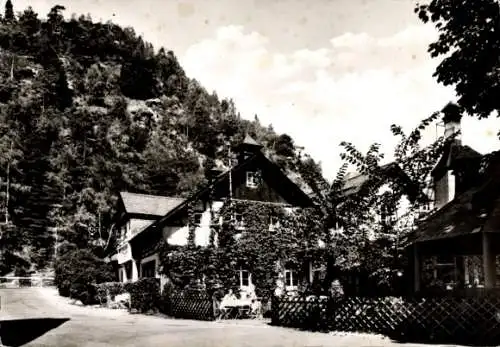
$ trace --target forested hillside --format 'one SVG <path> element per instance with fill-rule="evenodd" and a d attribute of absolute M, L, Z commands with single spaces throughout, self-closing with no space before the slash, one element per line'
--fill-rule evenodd
<path fill-rule="evenodd" d="M 30 8 L 16 14 L 10 0 L 6 4 L 0 27 L 0 163 L 1 197 L 0 273 L 6 273 L 17 267 L 44 267 L 50 264 L 54 255 L 54 240 L 57 233 L 59 255 L 72 247 L 89 248 L 103 256 L 111 249 L 113 238 L 108 236 L 117 192 L 121 190 L 173 196 L 184 196 L 204 182 L 206 169 L 218 162 L 228 163 L 228 144 L 239 142 L 247 132 L 265 146 L 267 152 L 294 178 L 319 193 L 326 185 L 318 166 L 309 156 L 299 155 L 290 136 L 276 134 L 272 128 L 262 126 L 257 117 L 252 121 L 242 119 L 232 102 L 207 91 L 195 80 L 186 76 L 174 53 L 163 48 L 155 49 L 130 29 L 110 23 L 95 23 L 87 16 L 73 16 L 67 21 L 63 16 L 64 7 L 56 6 L 47 14 L 37 14 Z"/>

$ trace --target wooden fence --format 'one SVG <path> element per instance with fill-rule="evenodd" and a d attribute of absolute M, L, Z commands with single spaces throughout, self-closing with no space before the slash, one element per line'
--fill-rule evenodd
<path fill-rule="evenodd" d="M 163 309 L 164 313 L 172 317 L 179 318 L 201 320 L 209 320 L 207 321 L 215 320 L 216 314 L 213 300 L 207 295 L 203 293 L 189 292 L 177 292 L 170 295 L 168 301 Z"/>
<path fill-rule="evenodd" d="M 4 276 L 0 278 L 0 288 L 9 288 L 32 287 L 49 287 L 54 285 L 54 278 L 50 277 L 46 277 L 32 276 L 28 277 L 10 276 Z"/>
<path fill-rule="evenodd" d="M 312 330 L 358 332 L 383 334 L 395 339 L 403 341 L 434 342 L 453 342 L 458 341 L 462 344 L 467 343 L 486 345 L 497 344 L 500 340 L 500 297 L 459 298 L 455 297 L 413 298 L 398 298 L 394 297 L 374 298 L 348 297 L 340 299 L 309 300 L 301 299 L 273 299 L 272 323 L 276 325 Z"/>

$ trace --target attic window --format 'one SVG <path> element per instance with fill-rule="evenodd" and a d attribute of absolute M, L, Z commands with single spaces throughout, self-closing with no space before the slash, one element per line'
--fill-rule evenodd
<path fill-rule="evenodd" d="M 250 188 L 257 188 L 258 186 L 258 176 L 257 172 L 253 172 L 249 171 L 246 174 L 246 186 Z"/>

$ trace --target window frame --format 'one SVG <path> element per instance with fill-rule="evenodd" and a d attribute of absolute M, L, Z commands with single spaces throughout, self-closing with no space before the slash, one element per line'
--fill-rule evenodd
<path fill-rule="evenodd" d="M 285 268 L 284 273 L 284 280 L 285 288 L 289 290 L 294 290 L 298 289 L 299 281 L 298 271 L 296 269 L 290 268 Z M 288 279 L 287 274 L 290 274 L 290 284 L 288 284 Z"/>
<path fill-rule="evenodd" d="M 258 188 L 259 184 L 258 179 L 258 172 L 256 171 L 247 171 L 246 174 L 246 186 L 247 188 L 251 188 L 253 189 Z"/>
<path fill-rule="evenodd" d="M 251 274 L 249 270 L 244 268 L 240 268 L 238 271 L 239 281 L 240 288 L 246 288 L 250 287 L 252 283 L 251 278 Z M 245 273 L 247 274 L 246 281 L 247 279 L 247 285 L 243 284 L 244 280 L 243 274 Z"/>

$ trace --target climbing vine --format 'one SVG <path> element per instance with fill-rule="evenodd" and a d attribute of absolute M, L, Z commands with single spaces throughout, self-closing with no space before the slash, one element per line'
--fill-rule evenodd
<path fill-rule="evenodd" d="M 325 232 L 318 212 L 314 208 L 308 209 L 286 208 L 277 204 L 269 204 L 252 201 L 236 201 L 227 199 L 217 211 L 209 204 L 211 220 L 209 241 L 207 247 L 201 247 L 194 244 L 195 227 L 190 227 L 187 245 L 175 250 L 165 244 L 161 257 L 164 271 L 169 276 L 182 274 L 183 280 L 177 283 L 184 288 L 193 286 L 196 280 L 203 278 L 203 282 L 208 292 L 218 288 L 231 289 L 237 293 L 240 288 L 239 269 L 249 271 L 257 296 L 270 297 L 276 288 L 277 280 L 285 267 L 294 269 L 300 278 L 305 278 L 308 268 L 305 264 L 309 261 L 324 260 L 324 255 L 319 239 L 325 244 L 328 237 Z M 192 220 L 193 212 L 190 208 L 188 221 Z"/>

